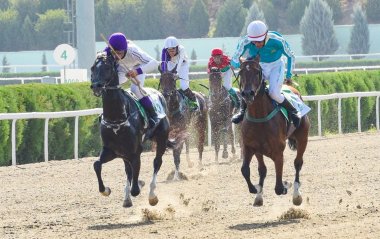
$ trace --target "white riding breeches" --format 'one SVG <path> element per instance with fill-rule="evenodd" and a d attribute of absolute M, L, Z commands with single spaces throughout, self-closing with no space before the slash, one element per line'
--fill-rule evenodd
<path fill-rule="evenodd" d="M 143 94 L 140 91 L 139 87 L 133 83 L 132 82 L 130 89 L 131 87 L 131 91 L 135 94 L 138 99 L 139 99 L 143 98 Z M 139 74 L 141 75 L 137 75 L 136 78 L 140 83 L 140 86 L 143 87 L 144 85 L 144 83 L 146 75 L 144 74 Z"/>
<path fill-rule="evenodd" d="M 224 88 L 228 91 L 232 88 L 232 73 L 233 75 L 232 69 L 230 69 L 227 71 L 222 73 L 223 83 Z"/>
<path fill-rule="evenodd" d="M 177 71 L 177 73 L 180 79 L 180 88 L 183 90 L 185 90 L 189 88 L 189 63 L 186 61 L 181 63 L 181 67 L 179 67 L 179 71 Z M 167 64 L 168 70 L 171 71 L 177 64 L 170 61 Z"/>
<path fill-rule="evenodd" d="M 284 61 L 280 58 L 280 59 L 274 62 L 268 63 L 260 62 L 262 69 L 264 79 L 268 80 L 269 82 L 269 96 L 274 100 L 279 103 L 281 103 L 284 101 L 284 97 L 281 93 L 281 89 L 283 84 L 284 79 L 285 65 Z"/>

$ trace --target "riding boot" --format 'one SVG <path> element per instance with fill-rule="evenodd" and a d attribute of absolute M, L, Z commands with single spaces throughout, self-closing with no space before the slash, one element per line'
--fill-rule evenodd
<path fill-rule="evenodd" d="M 230 88 L 228 91 L 229 94 L 231 99 L 232 99 L 233 103 L 235 108 L 238 109 L 240 108 L 240 101 L 234 88 Z"/>
<path fill-rule="evenodd" d="M 149 128 L 146 133 L 145 136 L 145 138 L 150 139 L 153 134 L 158 125 L 159 125 L 160 121 L 156 112 L 153 106 L 152 102 L 148 96 L 144 96 L 144 97 L 139 100 L 139 101 L 144 108 L 146 113 L 147 113 L 149 120 Z"/>
<path fill-rule="evenodd" d="M 198 108 L 198 106 L 195 94 L 194 94 L 190 88 L 187 88 L 187 89 L 183 91 L 185 95 L 189 100 L 189 104 L 191 111 L 196 111 Z"/>
<path fill-rule="evenodd" d="M 290 117 L 295 127 L 298 128 L 301 122 L 301 115 L 295 107 L 285 98 L 283 102 L 280 105 L 284 107 L 288 112 L 290 115 Z"/>
<path fill-rule="evenodd" d="M 240 104 L 240 109 L 238 113 L 237 113 L 233 116 L 231 121 L 236 124 L 239 124 L 244 118 L 244 116 L 246 111 L 247 105 L 244 99 L 242 97 Z"/>

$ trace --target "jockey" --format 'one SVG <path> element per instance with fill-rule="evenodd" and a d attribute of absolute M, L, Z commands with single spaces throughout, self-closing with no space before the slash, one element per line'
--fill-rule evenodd
<path fill-rule="evenodd" d="M 162 54 L 161 61 L 162 59 L 161 67 L 161 71 L 171 71 L 176 68 L 174 73 L 178 73 L 178 76 L 180 80 L 180 87 L 181 89 L 189 100 L 190 107 L 193 112 L 198 109 L 197 101 L 195 95 L 189 87 L 189 75 L 188 77 L 189 69 L 189 65 L 188 58 L 186 54 L 185 49 L 181 44 L 180 46 L 176 37 L 170 36 L 165 39 L 164 43 L 164 47 L 162 50 Z"/>
<path fill-rule="evenodd" d="M 231 68 L 230 65 L 230 59 L 228 56 L 224 55 L 222 49 L 218 48 L 214 48 L 211 53 L 211 56 L 208 63 L 208 73 L 210 73 L 212 68 L 216 67 L 218 69 L 222 72 L 223 84 L 224 88 L 226 89 L 230 96 L 233 102 L 235 107 L 238 108 L 240 107 L 240 102 L 235 90 L 232 87 L 232 82 L 231 78 L 233 73 Z"/>
<path fill-rule="evenodd" d="M 126 39 L 126 36 L 122 33 L 118 32 L 111 35 L 108 40 L 115 52 L 111 52 L 111 50 L 108 46 L 105 50 L 108 54 L 113 54 L 118 63 L 117 68 L 119 81 L 119 85 L 125 83 L 130 78 L 136 79 L 142 88 L 144 86 L 145 74 L 156 69 L 159 63 L 157 61 L 142 50 L 131 41 Z M 131 90 L 136 96 L 148 115 L 150 127 L 146 134 L 145 138 L 150 138 L 156 128 L 160 122 L 151 100 L 147 95 L 144 96 L 137 85 L 133 81 L 131 85 Z"/>
<path fill-rule="evenodd" d="M 241 58 L 251 59 L 260 54 L 260 64 L 264 78 L 269 81 L 269 96 L 288 111 L 293 122 L 297 128 L 300 124 L 301 115 L 293 106 L 281 93 L 281 88 L 284 81 L 285 62 L 281 58 L 284 54 L 287 58 L 287 64 L 286 81 L 291 83 L 292 72 L 294 65 L 294 54 L 285 40 L 279 33 L 273 31 L 269 31 L 265 23 L 257 20 L 250 23 L 247 28 L 247 35 L 241 38 L 238 44 L 237 49 L 231 61 L 231 65 L 235 68 L 239 68 Z M 246 103 L 242 99 L 240 112 L 239 112 L 232 117 L 232 122 L 236 124 L 242 121 L 247 107 Z"/>

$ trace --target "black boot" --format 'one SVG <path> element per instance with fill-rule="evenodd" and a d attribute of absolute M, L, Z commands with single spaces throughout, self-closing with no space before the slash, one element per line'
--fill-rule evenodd
<path fill-rule="evenodd" d="M 157 114 L 149 97 L 147 96 L 142 97 L 139 101 L 144 108 L 148 116 L 149 120 L 149 128 L 145 134 L 145 138 L 147 139 L 151 138 L 155 130 L 159 124 L 160 123 L 160 119 L 159 119 Z"/>
<path fill-rule="evenodd" d="M 194 94 L 190 88 L 187 88 L 187 89 L 183 91 L 185 95 L 189 100 L 190 101 L 189 104 L 191 111 L 196 111 L 198 108 L 198 106 L 195 94 Z"/>
<path fill-rule="evenodd" d="M 234 115 L 231 120 L 233 123 L 238 124 L 244 119 L 244 116 L 246 111 L 247 105 L 244 99 L 242 97 L 240 104 L 240 108 L 239 112 Z"/>
<path fill-rule="evenodd" d="M 298 128 L 301 122 L 301 116 L 300 114 L 294 106 L 285 98 L 283 102 L 280 105 L 284 107 L 288 112 L 293 123 L 296 128 Z"/>

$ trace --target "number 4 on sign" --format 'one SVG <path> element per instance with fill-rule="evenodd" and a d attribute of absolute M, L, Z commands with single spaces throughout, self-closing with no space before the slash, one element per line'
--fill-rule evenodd
<path fill-rule="evenodd" d="M 67 58 L 67 52 L 68 51 L 64 50 L 61 55 L 61 59 L 62 57 L 65 61 Z"/>
<path fill-rule="evenodd" d="M 70 64 L 74 61 L 76 54 L 74 48 L 67 44 L 61 44 L 56 47 L 53 53 L 54 59 L 59 65 L 66 66 Z"/>

